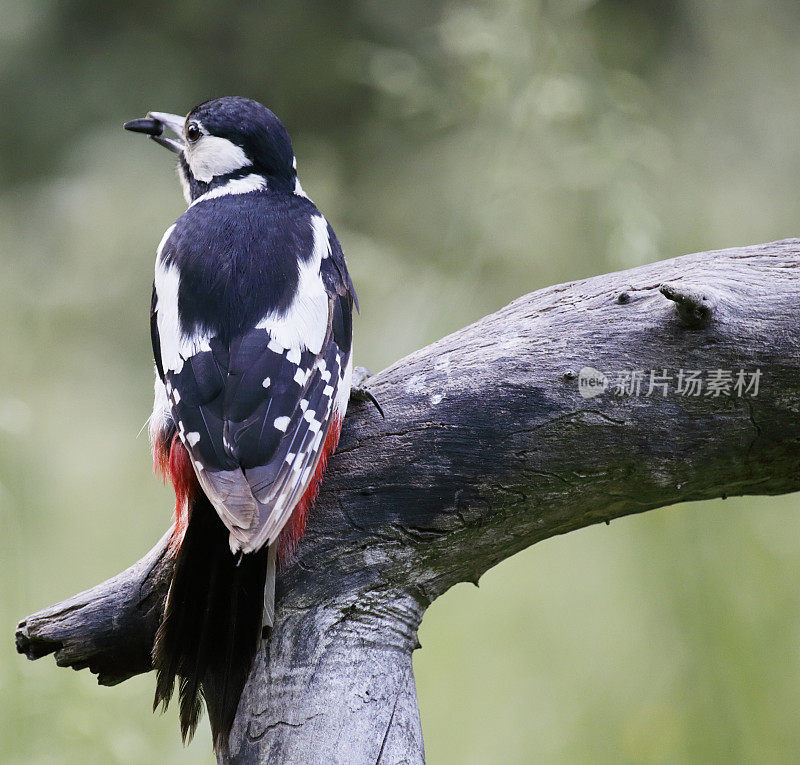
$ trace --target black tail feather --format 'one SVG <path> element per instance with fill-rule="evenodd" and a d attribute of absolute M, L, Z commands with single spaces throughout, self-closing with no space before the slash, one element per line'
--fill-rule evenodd
<path fill-rule="evenodd" d="M 229 549 L 227 531 L 207 498 L 201 493 L 190 502 L 188 526 L 176 556 L 174 572 L 163 619 L 156 636 L 153 652 L 153 663 L 157 673 L 154 709 L 161 705 L 165 710 L 173 694 L 175 682 L 179 677 L 180 724 L 184 742 L 191 739 L 199 722 L 204 698 L 208 710 L 215 750 L 225 751 L 240 697 L 257 651 L 261 632 L 268 549 L 242 556 L 234 556 Z"/>

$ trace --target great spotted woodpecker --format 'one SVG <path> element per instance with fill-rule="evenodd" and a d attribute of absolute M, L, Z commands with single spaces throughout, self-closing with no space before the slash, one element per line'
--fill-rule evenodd
<path fill-rule="evenodd" d="M 299 185 L 291 140 L 278 118 L 261 104 L 245 98 L 227 97 L 200 103 L 184 117 L 155 111 L 124 126 L 146 134 L 178 155 L 178 172 L 189 209 L 165 232 L 157 251 L 151 310 L 151 331 L 156 370 L 155 399 L 150 431 L 155 466 L 174 484 L 176 499 L 172 547 L 175 557 L 174 572 L 152 656 L 157 678 L 154 706 L 167 705 L 179 678 L 180 720 L 184 741 L 193 736 L 205 698 L 217 752 L 226 748 L 237 705 L 262 635 L 272 628 L 276 558 L 285 559 L 300 538 L 327 459 L 336 446 L 351 387 L 352 353 L 352 310 L 357 301 L 340 245 L 331 227 Z"/>

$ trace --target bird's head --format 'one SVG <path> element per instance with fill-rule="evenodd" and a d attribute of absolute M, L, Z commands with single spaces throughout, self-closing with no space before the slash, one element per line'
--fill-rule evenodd
<path fill-rule="evenodd" d="M 268 188 L 278 191 L 293 191 L 298 190 L 295 159 L 289 135 L 280 121 L 268 108 L 253 100 L 241 97 L 223 97 L 204 102 L 194 107 L 185 118 L 174 114 L 159 112 L 149 112 L 147 117 L 126 123 L 126 129 L 147 134 L 158 143 L 179 155 L 179 171 L 187 203 L 210 190 L 225 183 L 250 176 L 263 176 Z M 174 133 L 175 137 L 164 136 L 165 128 Z"/>

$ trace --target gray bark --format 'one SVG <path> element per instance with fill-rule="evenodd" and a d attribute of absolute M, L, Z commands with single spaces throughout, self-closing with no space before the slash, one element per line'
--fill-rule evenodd
<path fill-rule="evenodd" d="M 599 522 L 680 502 L 732 495 L 780 494 L 800 489 L 800 241 L 791 241 L 697 254 L 541 290 L 409 356 L 370 379 L 369 388 L 385 409 L 384 420 L 368 402 L 353 404 L 296 559 L 279 573 L 275 632 L 258 657 L 241 701 L 227 761 L 239 763 L 421 763 L 424 757 L 411 661 L 419 623 L 427 605 L 457 582 L 476 581 L 491 566 L 540 540 Z M 18 649 L 34 659 L 53 651 L 60 666 L 89 667 L 107 685 L 150 669 L 149 653 L 172 563 L 164 538 L 144 560 L 108 582 L 23 620 L 17 632 Z M 650 369 L 676 376 L 680 370 L 761 371 L 759 395 L 687 396 L 657 388 L 647 397 Z M 579 395 L 578 374 L 586 366 L 614 376 L 623 371 L 646 370 L 641 395 L 616 395 L 613 388 L 591 399 Z"/>

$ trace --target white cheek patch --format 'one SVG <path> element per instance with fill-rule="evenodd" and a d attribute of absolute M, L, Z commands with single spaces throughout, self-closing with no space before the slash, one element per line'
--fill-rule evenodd
<path fill-rule="evenodd" d="M 204 135 L 192 146 L 185 149 L 185 156 L 194 177 L 201 182 L 210 182 L 214 177 L 227 174 L 248 166 L 252 164 L 241 147 L 238 146 L 227 139 L 216 136 Z"/>
<path fill-rule="evenodd" d="M 328 257 L 330 250 L 326 220 L 321 216 L 312 217 L 313 245 L 311 257 L 305 262 L 301 260 L 299 264 L 299 278 L 297 291 L 291 304 L 284 313 L 267 315 L 256 327 L 270 331 L 272 339 L 286 349 L 305 348 L 317 355 L 320 351 L 327 332 L 328 320 L 329 300 L 320 271 L 320 265 L 323 258 Z"/>

